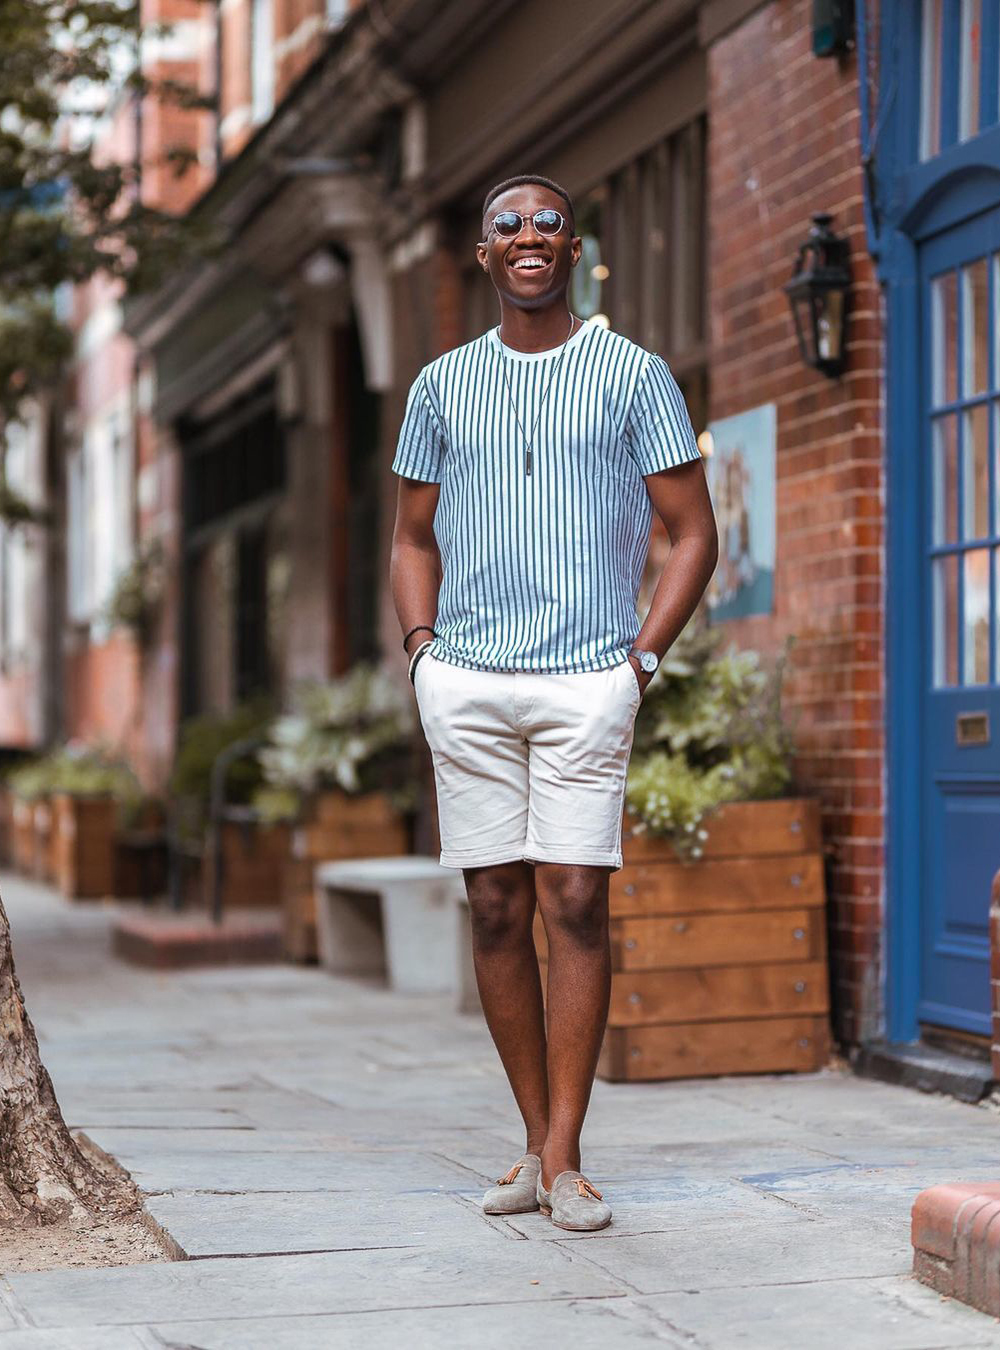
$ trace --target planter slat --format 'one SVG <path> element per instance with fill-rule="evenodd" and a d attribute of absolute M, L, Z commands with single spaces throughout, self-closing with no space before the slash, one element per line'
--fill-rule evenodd
<path fill-rule="evenodd" d="M 822 858 L 817 854 L 703 861 L 687 865 L 675 862 L 631 863 L 612 875 L 610 886 L 611 917 L 718 912 L 822 906 L 824 902 Z"/>
<path fill-rule="evenodd" d="M 816 1070 L 826 1062 L 829 1052 L 828 1018 L 824 1015 L 707 1022 L 608 1029 L 606 1034 L 599 1069 L 602 1076 L 613 1081 L 633 1081 L 737 1074 Z"/>
<path fill-rule="evenodd" d="M 822 915 L 816 910 L 801 909 L 733 914 L 716 914 L 616 920 L 611 923 L 612 969 L 626 971 L 756 964 L 787 960 L 792 961 L 816 959 L 822 948 Z"/>
<path fill-rule="evenodd" d="M 826 964 L 818 960 L 755 966 L 737 966 L 700 969 L 622 973 L 614 980 L 609 1020 L 611 1027 L 769 1017 L 825 1013 L 828 1001 Z"/>
<path fill-rule="evenodd" d="M 819 805 L 814 799 L 792 798 L 769 801 L 728 803 L 714 810 L 704 822 L 708 837 L 703 846 L 703 860 L 730 857 L 755 857 L 772 855 L 819 852 L 821 845 Z M 636 818 L 626 813 L 622 835 L 624 857 L 627 862 L 676 861 L 677 856 L 668 840 L 645 832 L 635 833 Z"/>

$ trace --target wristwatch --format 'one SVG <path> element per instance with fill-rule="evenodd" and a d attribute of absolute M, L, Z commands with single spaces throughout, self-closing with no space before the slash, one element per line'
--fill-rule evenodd
<path fill-rule="evenodd" d="M 653 674 L 656 670 L 658 666 L 660 658 L 653 652 L 632 647 L 629 652 L 629 656 L 634 656 L 638 658 L 641 667 L 643 671 L 649 674 Z"/>

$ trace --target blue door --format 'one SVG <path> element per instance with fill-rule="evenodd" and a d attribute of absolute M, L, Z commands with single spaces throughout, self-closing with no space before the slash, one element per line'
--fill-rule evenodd
<path fill-rule="evenodd" d="M 920 724 L 911 731 L 922 745 L 922 804 L 920 837 L 911 841 L 920 858 L 921 963 L 918 1016 L 921 1022 L 982 1034 L 991 1031 L 988 914 L 991 880 L 1000 865 L 1000 382 L 1000 209 L 994 207 L 919 244 L 921 379 L 914 393 L 922 408 L 920 446 L 914 469 L 921 474 L 922 537 L 919 542 L 923 623 Z"/>

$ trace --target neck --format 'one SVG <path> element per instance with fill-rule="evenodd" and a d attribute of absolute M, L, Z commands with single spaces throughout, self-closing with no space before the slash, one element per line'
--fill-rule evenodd
<path fill-rule="evenodd" d="M 564 295 L 557 302 L 543 308 L 527 310 L 501 303 L 500 339 L 510 348 L 528 353 L 536 353 L 557 347 L 567 340 L 570 333 L 570 314 Z"/>

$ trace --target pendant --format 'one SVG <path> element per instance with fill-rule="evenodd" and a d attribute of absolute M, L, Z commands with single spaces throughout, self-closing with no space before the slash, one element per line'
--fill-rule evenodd
<path fill-rule="evenodd" d="M 532 451 L 530 447 L 525 447 L 525 469 L 526 475 L 531 475 L 532 469 Z"/>

